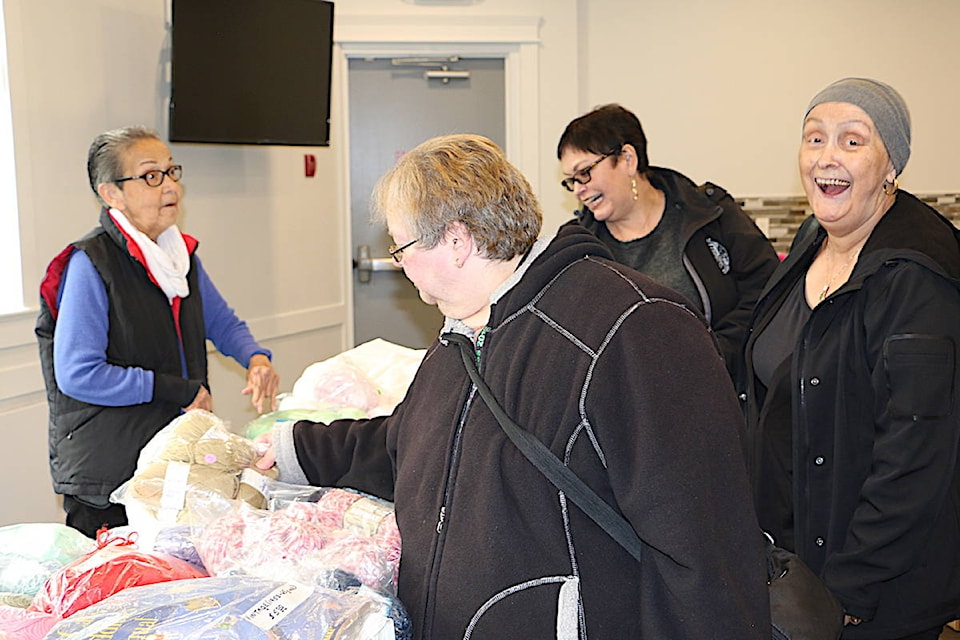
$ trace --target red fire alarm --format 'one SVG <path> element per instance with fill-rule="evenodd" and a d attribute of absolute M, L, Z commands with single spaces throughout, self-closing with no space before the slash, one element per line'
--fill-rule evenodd
<path fill-rule="evenodd" d="M 316 159 L 315 155 L 311 154 L 305 154 L 304 159 L 304 169 L 306 177 L 314 177 L 316 172 Z"/>

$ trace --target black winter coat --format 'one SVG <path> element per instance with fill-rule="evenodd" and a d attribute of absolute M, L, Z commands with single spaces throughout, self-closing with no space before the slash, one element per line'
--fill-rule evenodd
<path fill-rule="evenodd" d="M 751 315 L 760 293 L 780 261 L 772 245 L 755 223 L 722 187 L 708 182 L 699 186 L 683 174 L 667 168 L 649 167 L 647 174 L 651 184 L 665 194 L 667 203 L 672 205 L 663 214 L 682 217 L 684 245 L 678 248 L 678 268 L 685 269 L 699 292 L 701 307 L 709 325 L 717 337 L 724 358 L 732 377 L 736 378 Z M 596 220 L 589 209 L 585 208 L 577 212 L 579 223 L 595 234 L 603 223 Z"/>
<path fill-rule="evenodd" d="M 768 390 L 754 378 L 753 349 L 757 333 L 770 321 L 793 286 L 803 277 L 827 234 L 813 217 L 804 222 L 787 257 L 760 298 L 746 349 L 746 402 L 749 461 L 761 525 L 780 540 L 792 540 L 798 554 L 824 579 L 849 614 L 864 619 L 862 625 L 846 628 L 843 638 L 890 638 L 929 629 L 960 615 L 960 470 L 957 463 L 960 438 L 960 251 L 957 230 L 945 218 L 910 194 L 899 191 L 895 203 L 874 228 L 847 283 L 814 308 L 798 338 L 792 361 L 780 367 Z M 792 416 L 792 426 L 772 416 Z"/>
<path fill-rule="evenodd" d="M 297 478 L 319 486 L 350 486 L 394 499 L 403 544 L 398 593 L 413 618 L 417 639 L 572 638 L 599 640 L 687 638 L 768 639 L 770 631 L 764 559 L 738 435 L 743 420 L 729 376 L 702 319 L 679 303 L 678 294 L 609 259 L 608 250 L 581 226 L 569 225 L 541 252 L 520 265 L 519 280 L 493 306 L 481 353 L 481 373 L 510 416 L 544 443 L 604 499 L 621 511 L 645 542 L 643 562 L 638 563 L 561 493 L 514 447 L 472 387 L 456 344 L 437 341 L 431 346 L 404 399 L 391 417 L 364 421 L 339 421 L 326 426 L 305 422 L 275 429 L 274 438 L 282 479 Z"/>

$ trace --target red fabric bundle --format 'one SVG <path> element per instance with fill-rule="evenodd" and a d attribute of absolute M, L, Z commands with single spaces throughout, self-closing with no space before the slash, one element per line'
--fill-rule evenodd
<path fill-rule="evenodd" d="M 65 618 L 126 588 L 175 580 L 206 577 L 204 573 L 185 561 L 163 553 L 140 551 L 135 544 L 136 536 L 132 534 L 126 538 L 111 536 L 105 528 L 98 531 L 96 550 L 66 565 L 51 575 L 36 595 L 29 609 Z"/>

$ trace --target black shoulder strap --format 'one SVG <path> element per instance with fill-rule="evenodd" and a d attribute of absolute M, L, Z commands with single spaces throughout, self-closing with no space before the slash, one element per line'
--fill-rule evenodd
<path fill-rule="evenodd" d="M 642 543 L 631 524 L 603 500 L 563 463 L 539 440 L 514 422 L 501 407 L 480 375 L 474 360 L 474 345 L 467 337 L 456 333 L 446 333 L 442 338 L 458 346 L 466 370 L 481 397 L 488 406 L 507 436 L 544 476 L 590 517 L 637 560 L 641 561 Z"/>

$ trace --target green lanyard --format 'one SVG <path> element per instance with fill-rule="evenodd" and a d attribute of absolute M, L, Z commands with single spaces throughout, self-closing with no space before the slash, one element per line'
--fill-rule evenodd
<path fill-rule="evenodd" d="M 480 365 L 482 348 L 485 341 L 486 332 L 488 327 L 484 326 L 476 337 L 475 345 L 476 362 L 479 370 Z"/>

